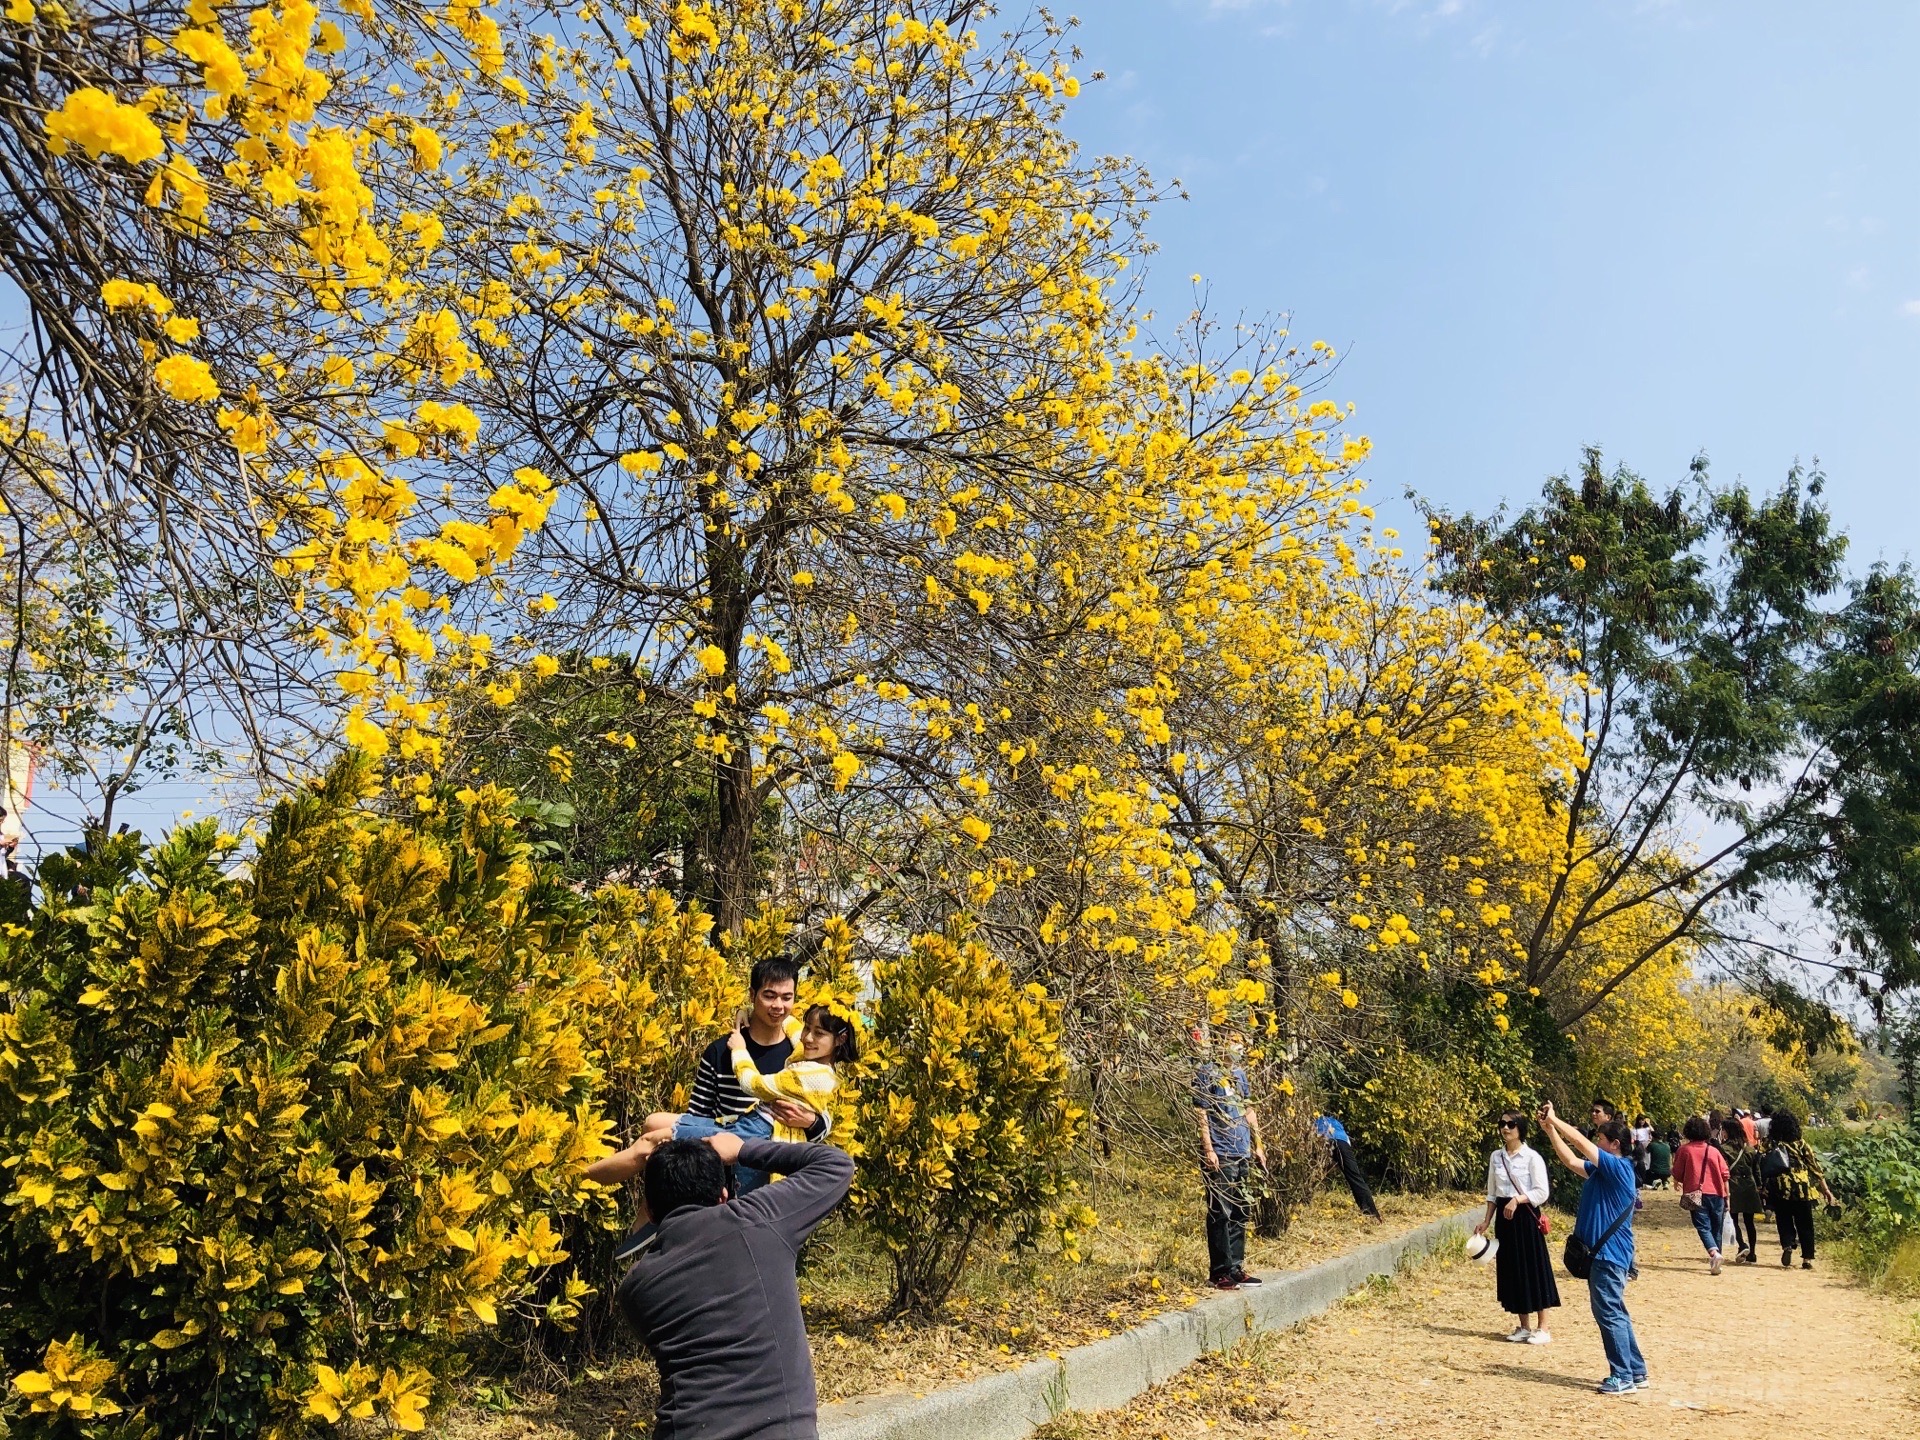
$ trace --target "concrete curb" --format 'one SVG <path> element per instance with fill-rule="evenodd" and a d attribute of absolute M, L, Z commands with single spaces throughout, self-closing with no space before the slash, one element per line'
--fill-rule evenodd
<path fill-rule="evenodd" d="M 1267 1271 L 1258 1289 L 1219 1294 L 1100 1342 L 1066 1351 L 1062 1356 L 923 1394 L 864 1397 L 821 1407 L 820 1440 L 921 1440 L 933 1434 L 944 1440 L 1018 1440 L 1064 1411 L 1096 1411 L 1118 1407 L 1208 1353 L 1224 1351 L 1254 1331 L 1285 1328 L 1322 1312 L 1376 1275 L 1392 1275 L 1405 1262 L 1423 1257 L 1475 1224 L 1485 1209 L 1479 1206 L 1299 1271 Z"/>

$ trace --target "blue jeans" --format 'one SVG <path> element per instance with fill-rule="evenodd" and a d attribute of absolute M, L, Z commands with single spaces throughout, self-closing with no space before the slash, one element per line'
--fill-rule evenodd
<path fill-rule="evenodd" d="M 730 1133 L 744 1140 L 772 1138 L 772 1120 L 757 1108 L 752 1111 L 723 1123 L 701 1116 L 685 1114 L 675 1123 L 673 1139 L 701 1139 L 721 1133 Z M 735 1199 L 769 1183 L 769 1176 L 764 1172 L 736 1164 L 734 1168 Z"/>
<path fill-rule="evenodd" d="M 1627 1267 L 1616 1262 L 1594 1259 L 1588 1279 L 1591 1311 L 1601 1334 L 1612 1380 L 1638 1382 L 1647 1379 L 1647 1366 L 1639 1348 L 1625 1304 Z"/>
<path fill-rule="evenodd" d="M 1691 1218 L 1703 1244 L 1710 1254 L 1721 1251 L 1726 1207 L 1726 1197 L 1702 1194 L 1700 1208 L 1692 1212 Z"/>

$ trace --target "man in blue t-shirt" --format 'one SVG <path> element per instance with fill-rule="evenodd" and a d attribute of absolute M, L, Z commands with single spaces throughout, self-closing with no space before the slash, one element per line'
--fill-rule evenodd
<path fill-rule="evenodd" d="M 1592 1249 L 1592 1262 L 1588 1279 L 1591 1311 L 1599 1328 L 1609 1365 L 1609 1375 L 1597 1388 L 1602 1395 L 1621 1395 L 1648 1388 L 1648 1372 L 1625 1305 L 1625 1287 L 1635 1254 L 1633 1219 L 1637 1195 L 1637 1175 L 1632 1161 L 1624 1156 L 1631 1146 L 1630 1131 L 1623 1121 L 1610 1117 L 1597 1125 L 1592 1139 L 1558 1117 L 1550 1102 L 1540 1106 L 1539 1119 L 1563 1165 L 1584 1179 L 1574 1231 Z"/>
<path fill-rule="evenodd" d="M 1192 1097 L 1199 1132 L 1207 1210 L 1206 1227 L 1211 1285 L 1227 1291 L 1261 1283 L 1245 1269 L 1245 1231 L 1250 1209 L 1246 1189 L 1250 1163 L 1255 1157 L 1264 1168 L 1266 1157 L 1245 1071 L 1241 1063 L 1242 1048 L 1238 1037 L 1230 1032 L 1222 1038 L 1223 1055 L 1218 1062 L 1210 1052 L 1205 1032 L 1196 1027 L 1192 1036 L 1201 1053 L 1193 1074 Z"/>

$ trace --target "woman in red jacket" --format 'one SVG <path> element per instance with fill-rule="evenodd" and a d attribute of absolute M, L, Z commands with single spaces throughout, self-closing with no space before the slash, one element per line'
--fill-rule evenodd
<path fill-rule="evenodd" d="M 1719 1275 L 1722 1267 L 1722 1239 L 1729 1189 L 1729 1168 L 1723 1152 L 1711 1142 L 1709 1121 L 1704 1116 L 1694 1115 L 1684 1125 L 1684 1142 L 1673 1157 L 1673 1186 L 1680 1191 L 1682 1203 L 1689 1213 L 1708 1253 L 1710 1274 Z"/>

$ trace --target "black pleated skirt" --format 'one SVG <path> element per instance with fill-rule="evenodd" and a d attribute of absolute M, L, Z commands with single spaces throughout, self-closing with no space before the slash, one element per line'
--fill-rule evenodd
<path fill-rule="evenodd" d="M 1494 1235 L 1500 1246 L 1494 1258 L 1498 1300 L 1502 1309 L 1517 1316 L 1560 1307 L 1561 1302 L 1546 1239 L 1539 1232 L 1536 1213 L 1529 1208 L 1521 1208 L 1513 1220 L 1506 1219 L 1503 1209 L 1495 1213 Z"/>

